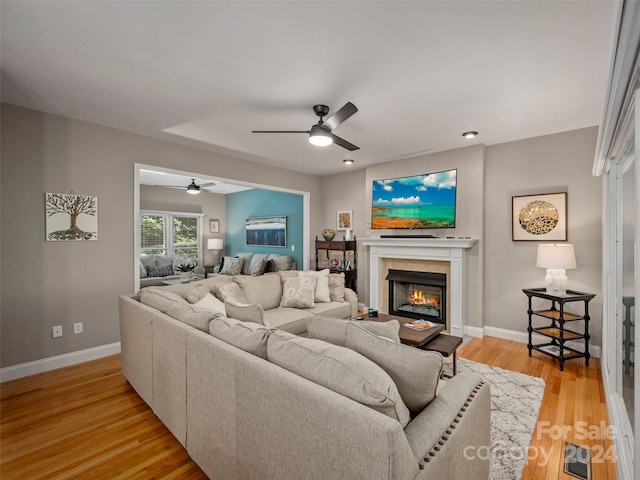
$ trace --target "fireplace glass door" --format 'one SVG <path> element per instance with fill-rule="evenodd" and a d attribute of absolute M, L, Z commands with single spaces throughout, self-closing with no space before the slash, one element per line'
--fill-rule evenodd
<path fill-rule="evenodd" d="M 429 320 L 439 323 L 446 324 L 446 275 L 437 273 L 390 270 L 387 279 L 389 283 L 389 314 L 412 318 Z"/>

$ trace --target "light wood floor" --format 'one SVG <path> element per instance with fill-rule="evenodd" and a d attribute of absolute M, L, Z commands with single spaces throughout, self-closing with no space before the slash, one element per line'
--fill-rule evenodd
<path fill-rule="evenodd" d="M 129 385 L 120 371 L 120 356 L 114 356 L 1 384 L 0 476 L 3 480 L 22 479 L 206 479 L 204 473 L 191 461 L 186 452 Z M 572 427 L 565 440 L 574 441 L 576 427 L 583 421 L 588 425 L 609 425 L 598 359 L 593 359 L 589 368 L 580 360 L 566 362 L 564 372 L 560 372 L 554 360 L 535 352 L 533 358 L 528 357 L 526 345 L 490 337 L 472 340 L 460 349 L 459 355 L 472 360 L 544 378 L 546 387 L 537 429 L 533 436 L 530 450 L 532 454 L 523 474 L 523 479 L 550 480 L 574 478 L 562 473 L 562 456 L 564 437 L 559 434 L 559 426 Z M 615 479 L 615 464 L 608 463 L 593 463 L 592 480 Z M 595 449 L 600 448 L 605 452 L 612 446 L 610 440 L 586 439 L 572 442 Z M 548 461 L 542 461 L 542 455 L 533 459 L 533 452 L 553 453 Z"/>

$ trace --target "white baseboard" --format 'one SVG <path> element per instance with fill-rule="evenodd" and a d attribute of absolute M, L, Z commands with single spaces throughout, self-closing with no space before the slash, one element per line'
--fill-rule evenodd
<path fill-rule="evenodd" d="M 83 350 L 60 355 L 11 366 L 0 369 L 0 382 L 4 382 L 52 370 L 85 362 L 120 353 L 121 349 L 120 342 L 104 345 Z"/>
<path fill-rule="evenodd" d="M 483 329 L 485 335 L 504 339 L 514 341 L 525 344 L 528 344 L 528 332 L 516 331 L 495 327 L 486 326 Z M 597 358 L 601 358 L 601 350 L 600 346 L 589 344 L 589 350 L 590 356 Z M 549 341 L 550 338 L 534 333 L 532 338 L 535 343 L 543 343 Z M 574 348 L 581 350 L 582 342 L 578 341 L 573 342 L 565 342 L 570 346 L 575 346 Z"/>
<path fill-rule="evenodd" d="M 484 335 L 484 331 L 482 327 L 478 327 L 468 326 L 468 325 L 464 327 L 464 335 L 473 337 L 482 338 Z"/>

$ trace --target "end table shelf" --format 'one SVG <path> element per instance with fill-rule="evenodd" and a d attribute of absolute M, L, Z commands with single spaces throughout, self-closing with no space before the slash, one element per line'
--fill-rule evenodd
<path fill-rule="evenodd" d="M 590 338 L 588 324 L 590 320 L 588 306 L 590 300 L 594 298 L 595 294 L 581 292 L 570 290 L 563 296 L 558 296 L 547 293 L 545 288 L 523 289 L 528 298 L 528 344 L 529 356 L 533 356 L 531 351 L 535 350 L 559 360 L 560 371 L 564 370 L 564 361 L 579 358 L 585 358 L 585 365 L 589 366 L 589 342 Z M 579 315 L 565 312 L 565 305 L 572 302 L 584 302 L 584 315 Z M 551 309 L 535 310 L 532 307 L 532 298 L 539 298 L 551 301 Z M 533 345 L 532 333 L 539 334 L 550 339 L 550 341 Z M 564 342 L 581 340 L 585 343 L 583 352 L 569 345 Z M 583 322 L 583 333 L 574 328 L 570 329 L 564 327 L 571 322 Z M 546 325 L 533 328 L 533 317 L 539 317 L 547 320 Z"/>

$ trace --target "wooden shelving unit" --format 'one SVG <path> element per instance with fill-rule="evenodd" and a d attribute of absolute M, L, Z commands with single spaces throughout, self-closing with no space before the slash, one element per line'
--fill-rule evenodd
<path fill-rule="evenodd" d="M 355 292 L 357 287 L 357 249 L 355 235 L 352 240 L 330 240 L 332 241 L 320 240 L 316 235 L 315 244 L 315 258 L 317 271 L 329 268 L 331 273 L 345 273 L 345 285 L 350 288 Z M 339 265 L 332 265 L 332 260 L 335 258 L 339 260 Z"/>
<path fill-rule="evenodd" d="M 585 358 L 585 364 L 589 366 L 589 320 L 590 320 L 588 307 L 590 300 L 594 298 L 595 294 L 581 292 L 570 290 L 563 296 L 558 296 L 547 293 L 545 288 L 523 289 L 528 298 L 528 344 L 529 356 L 533 356 L 531 351 L 535 350 L 559 360 L 560 370 L 564 370 L 564 361 L 579 358 Z M 565 312 L 565 305 L 574 302 L 583 302 L 585 314 L 581 315 Z M 551 301 L 551 308 L 542 310 L 532 310 L 532 298 L 539 298 Z M 539 334 L 550 339 L 548 342 L 533 344 L 532 333 Z M 566 341 L 576 341 L 583 340 L 583 351 L 571 346 L 566 345 Z M 546 325 L 539 327 L 533 327 L 533 318 L 542 318 L 547 320 Z M 576 322 L 575 328 L 565 328 L 572 322 Z M 579 322 L 583 322 L 583 331 L 579 331 Z"/>

